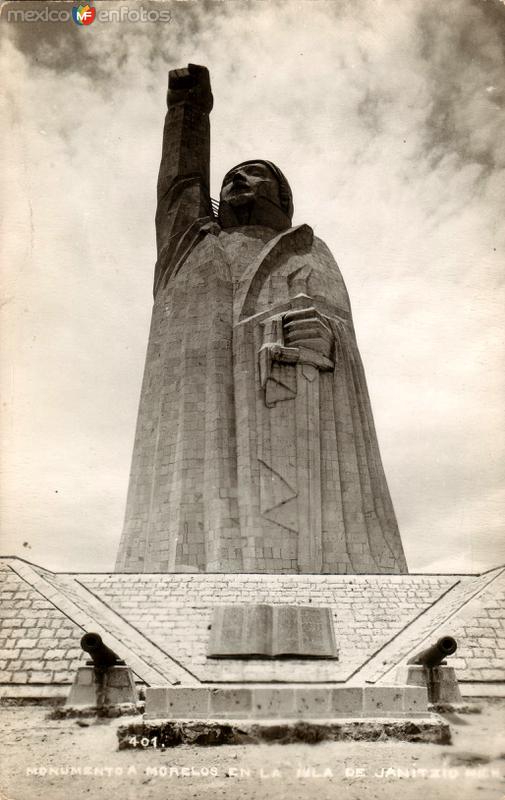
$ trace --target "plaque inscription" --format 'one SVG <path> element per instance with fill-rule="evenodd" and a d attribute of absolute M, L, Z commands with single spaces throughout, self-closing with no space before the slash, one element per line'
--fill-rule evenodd
<path fill-rule="evenodd" d="M 214 609 L 214 613 L 207 655 L 214 658 L 292 657 L 315 658 L 338 658 L 338 653 L 335 640 L 332 616 L 329 608 L 323 607 L 256 604 L 252 605 L 221 605 Z"/>

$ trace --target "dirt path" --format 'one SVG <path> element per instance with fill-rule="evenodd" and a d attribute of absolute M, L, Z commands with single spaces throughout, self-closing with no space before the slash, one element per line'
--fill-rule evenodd
<path fill-rule="evenodd" d="M 49 721 L 47 708 L 33 707 L 2 708 L 0 727 L 0 800 L 111 800 L 169 800 L 219 798 L 249 800 L 274 797 L 279 800 L 335 800 L 340 797 L 349 800 L 453 800 L 505 800 L 505 700 L 484 704 L 482 714 L 461 716 L 451 720 L 454 742 L 451 746 L 387 742 L 381 743 L 334 743 L 283 745 L 230 746 L 207 748 L 180 747 L 164 752 L 149 750 L 117 751 L 116 728 L 126 719 L 95 722 L 85 726 L 73 720 Z"/>

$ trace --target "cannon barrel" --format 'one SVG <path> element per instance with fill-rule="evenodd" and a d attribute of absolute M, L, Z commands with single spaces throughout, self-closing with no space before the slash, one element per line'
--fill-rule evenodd
<path fill-rule="evenodd" d="M 120 664 L 124 663 L 117 654 L 104 644 L 100 635 L 96 633 L 90 632 L 83 635 L 80 642 L 81 648 L 90 655 L 94 666 L 98 668 L 105 669 Z"/>
<path fill-rule="evenodd" d="M 457 646 L 456 640 L 450 636 L 442 636 L 437 642 L 426 649 L 421 651 L 411 658 L 407 663 L 415 665 L 421 665 L 430 669 L 438 666 L 449 656 L 455 653 Z"/>

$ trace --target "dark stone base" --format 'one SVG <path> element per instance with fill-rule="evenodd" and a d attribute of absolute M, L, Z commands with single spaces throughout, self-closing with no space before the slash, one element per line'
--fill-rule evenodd
<path fill-rule="evenodd" d="M 144 703 L 122 703 L 120 704 L 107 705 L 102 707 L 92 706 L 62 706 L 57 708 L 47 716 L 48 719 L 87 718 L 92 718 L 96 717 L 105 718 L 113 718 L 121 716 L 129 716 L 144 713 Z"/>
<path fill-rule="evenodd" d="M 441 703 L 428 704 L 429 711 L 440 714 L 448 713 L 465 714 L 480 714 L 482 711 L 482 707 L 473 703 L 450 703 L 445 702 Z"/>
<path fill-rule="evenodd" d="M 45 696 L 41 697 L 31 696 L 21 696 L 17 697 L 4 697 L 0 698 L 0 707 L 44 706 L 58 707 L 63 705 L 65 701 L 64 696 Z"/>
<path fill-rule="evenodd" d="M 451 743 L 450 726 L 440 716 L 432 715 L 427 719 L 344 719 L 313 722 L 288 720 L 271 722 L 233 721 L 205 721 L 199 720 L 175 721 L 167 720 L 136 722 L 120 726 L 117 730 L 119 749 L 145 749 L 149 748 L 164 749 L 184 744 L 203 746 L 257 744 L 267 742 L 286 744 L 298 742 L 313 744 L 324 741 L 379 741 L 394 740 L 432 743 L 446 745 Z"/>

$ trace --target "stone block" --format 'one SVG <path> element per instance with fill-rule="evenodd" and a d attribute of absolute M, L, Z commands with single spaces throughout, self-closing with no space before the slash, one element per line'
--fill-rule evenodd
<path fill-rule="evenodd" d="M 168 697 L 166 687 L 147 687 L 145 693 L 145 709 L 144 718 L 149 719 L 166 718 L 168 709 Z"/>
<path fill-rule="evenodd" d="M 21 648 L 34 648 L 36 647 L 36 643 L 35 639 L 25 638 L 21 638 L 16 641 L 16 647 Z"/>
<path fill-rule="evenodd" d="M 11 678 L 11 682 L 17 684 L 24 684 L 28 682 L 27 674 L 26 672 L 22 672 L 20 673 L 12 673 Z"/>
<path fill-rule="evenodd" d="M 53 675 L 52 671 L 35 670 L 29 673 L 28 680 L 29 683 L 51 683 Z"/>
<path fill-rule="evenodd" d="M 65 651 L 62 649 L 50 649 L 45 652 L 45 658 L 48 659 L 61 659 L 65 657 Z"/>
<path fill-rule="evenodd" d="M 395 683 L 400 686 L 409 686 L 426 687 L 426 680 L 424 667 L 420 665 L 403 665 L 396 668 L 395 677 Z"/>
<path fill-rule="evenodd" d="M 253 714 L 255 718 L 264 718 L 279 717 L 277 718 L 292 717 L 295 715 L 295 693 L 293 688 L 275 687 L 273 688 L 253 688 Z"/>
<path fill-rule="evenodd" d="M 326 718 L 331 716 L 331 690 L 327 687 L 319 688 L 307 687 L 301 688 L 295 688 L 295 716 L 302 718 Z"/>
<path fill-rule="evenodd" d="M 252 710 L 252 690 L 247 688 L 239 688 L 235 689 L 210 689 L 210 714 L 218 717 L 222 715 L 226 718 L 247 718 L 251 716 Z"/>
<path fill-rule="evenodd" d="M 345 717 L 360 716 L 363 709 L 363 688 L 356 686 L 342 686 L 331 689 L 330 709 L 332 716 L 339 717 Z"/>
<path fill-rule="evenodd" d="M 53 673 L 53 681 L 55 684 L 62 683 L 72 683 L 72 675 L 73 673 L 69 670 L 65 670 L 63 671 L 58 671 Z"/>
<path fill-rule="evenodd" d="M 6 660 L 15 659 L 19 657 L 20 651 L 18 648 L 11 648 L 9 649 L 4 649 L 0 650 L 0 658 Z"/>
<path fill-rule="evenodd" d="M 428 693 L 426 687 L 406 686 L 403 690 L 403 709 L 406 714 L 413 713 L 426 713 L 428 708 Z"/>
<path fill-rule="evenodd" d="M 130 686 L 115 687 L 107 686 L 105 694 L 105 698 L 104 705 L 115 705 L 127 703 L 132 703 L 136 704 L 138 702 L 138 698 L 136 690 L 134 686 L 128 685 Z"/>
<path fill-rule="evenodd" d="M 70 706 L 96 706 L 96 691 L 94 681 L 93 667 L 79 667 L 76 674 L 68 697 L 65 705 Z"/>
<path fill-rule="evenodd" d="M 126 667 L 115 667 L 111 672 L 108 678 L 107 685 L 112 688 L 122 688 L 130 686 L 131 682 L 130 673 L 129 669 Z"/>
<path fill-rule="evenodd" d="M 428 688 L 428 693 L 430 701 L 436 703 L 462 703 L 462 696 L 459 687 L 454 668 L 450 666 L 443 666 L 433 669 L 433 686 Z"/>
<path fill-rule="evenodd" d="M 42 660 L 45 658 L 45 654 L 43 650 L 35 648 L 36 649 L 24 649 L 20 651 L 20 656 L 19 656 L 21 660 L 33 659 Z"/>
<path fill-rule="evenodd" d="M 92 686 L 94 682 L 94 675 L 93 668 L 89 667 L 79 667 L 77 671 L 76 679 L 76 683 L 81 686 Z"/>
<path fill-rule="evenodd" d="M 146 691 L 146 708 L 145 712 L 146 718 L 155 718 L 159 716 L 166 718 L 183 719 L 200 719 L 209 717 L 210 697 L 210 690 L 206 687 L 170 687 L 157 689 L 148 687 Z"/>
<path fill-rule="evenodd" d="M 365 686 L 363 690 L 363 712 L 364 716 L 387 716 L 396 713 L 403 714 L 404 688 L 399 686 L 392 687 L 378 686 Z"/>

